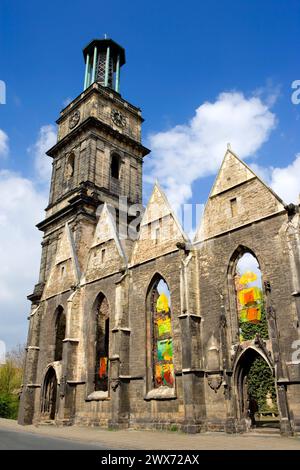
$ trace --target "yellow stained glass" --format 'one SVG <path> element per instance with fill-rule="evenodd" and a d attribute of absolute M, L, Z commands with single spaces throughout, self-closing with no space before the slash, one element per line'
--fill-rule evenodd
<path fill-rule="evenodd" d="M 169 312 L 169 304 L 167 296 L 163 293 L 158 297 L 156 305 L 156 310 L 158 313 L 163 312 Z"/>
<path fill-rule="evenodd" d="M 257 276 L 254 272 L 248 271 L 247 271 L 240 277 L 239 282 L 241 284 L 247 284 L 255 281 L 256 279 L 257 281 Z"/>
<path fill-rule="evenodd" d="M 247 309 L 245 308 L 246 309 L 242 309 L 240 312 L 240 322 L 243 323 L 248 321 L 247 316 Z"/>

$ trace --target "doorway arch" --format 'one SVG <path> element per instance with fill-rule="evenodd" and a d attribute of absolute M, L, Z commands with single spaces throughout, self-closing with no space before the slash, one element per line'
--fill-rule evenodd
<path fill-rule="evenodd" d="M 49 420 L 55 420 L 57 401 L 57 383 L 58 385 L 56 373 L 53 367 L 49 367 L 44 379 L 43 393 L 42 398 L 42 405 L 41 410 L 43 418 Z"/>
<path fill-rule="evenodd" d="M 275 427 L 279 427 L 279 418 L 274 370 L 268 359 L 255 348 L 249 347 L 241 353 L 234 370 L 234 375 L 237 401 L 238 417 L 245 424 L 246 428 L 260 427 L 264 428 Z"/>

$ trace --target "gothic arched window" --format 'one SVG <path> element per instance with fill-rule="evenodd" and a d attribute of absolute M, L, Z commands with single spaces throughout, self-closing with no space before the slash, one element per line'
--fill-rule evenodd
<path fill-rule="evenodd" d="M 164 386 L 173 388 L 175 384 L 175 380 L 173 358 L 173 344 L 171 318 L 171 303 L 170 292 L 168 286 L 162 277 L 157 277 L 154 282 L 150 290 L 151 320 L 151 329 L 150 329 L 152 336 L 151 341 L 153 382 L 154 388 Z"/>
<path fill-rule="evenodd" d="M 95 351 L 95 391 L 108 391 L 108 382 L 109 360 L 109 307 L 108 302 L 106 298 L 103 294 L 100 294 L 97 302 L 96 319 Z"/>
<path fill-rule="evenodd" d="M 236 302 L 238 314 L 239 332 L 240 341 L 253 340 L 258 333 L 262 338 L 268 339 L 268 327 L 266 317 L 264 297 L 263 293 L 262 276 L 258 262 L 255 256 L 249 252 L 245 252 L 238 260 L 235 268 L 234 279 L 236 298 Z"/>
<path fill-rule="evenodd" d="M 66 317 L 64 311 L 64 310 L 60 305 L 56 310 L 55 317 L 56 315 L 55 322 L 55 349 L 54 360 L 57 361 L 61 361 L 62 359 L 63 347 L 63 340 L 65 339 L 66 327 Z"/>
<path fill-rule="evenodd" d="M 120 169 L 120 158 L 118 154 L 114 153 L 113 153 L 111 157 L 111 161 L 110 172 L 112 178 L 119 179 Z"/>

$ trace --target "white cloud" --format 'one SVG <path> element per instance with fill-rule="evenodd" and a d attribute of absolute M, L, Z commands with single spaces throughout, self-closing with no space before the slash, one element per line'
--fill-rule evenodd
<path fill-rule="evenodd" d="M 241 158 L 246 158 L 254 154 L 269 137 L 270 133 L 276 124 L 276 117 L 257 95 L 247 98 L 241 93 L 237 92 L 221 93 L 213 103 L 207 102 L 196 109 L 195 115 L 190 122 L 184 125 L 178 125 L 167 131 L 150 135 L 149 142 L 152 154 L 146 165 L 146 181 L 151 182 L 155 179 L 159 181 L 166 191 L 171 203 L 176 207 L 185 202 L 192 196 L 192 184 L 199 178 L 216 173 L 222 161 L 226 149 L 226 145 L 229 141 L 233 149 Z"/>
<path fill-rule="evenodd" d="M 0 158 L 1 156 L 5 156 L 7 155 L 9 150 L 8 141 L 8 137 L 6 133 L 2 130 L 0 128 Z"/>
<path fill-rule="evenodd" d="M 48 125 L 40 129 L 36 143 L 31 146 L 29 150 L 34 157 L 35 173 L 33 180 L 25 178 L 21 175 L 9 170 L 0 170 L 0 308 L 0 340 L 5 341 L 10 347 L 26 339 L 28 325 L 27 316 L 30 309 L 30 304 L 26 298 L 38 280 L 38 272 L 41 253 L 41 234 L 35 226 L 43 217 L 43 211 L 47 204 L 48 190 L 48 185 L 44 184 L 50 180 L 51 159 L 44 154 L 56 141 L 55 127 Z M 0 152 L 1 150 L 1 136 L 3 141 L 3 131 L 0 131 Z M 5 133 L 4 142 L 7 148 L 8 138 Z"/>
<path fill-rule="evenodd" d="M 51 167 L 52 159 L 44 154 L 57 142 L 57 135 L 55 126 L 51 125 L 43 125 L 40 129 L 37 141 L 35 143 L 33 146 L 29 147 L 29 152 L 33 154 L 34 158 L 35 169 L 38 177 L 41 182 L 49 182 L 51 175 Z"/>
<path fill-rule="evenodd" d="M 278 99 L 281 93 L 281 87 L 282 86 L 277 83 L 275 84 L 272 79 L 267 79 L 265 85 L 254 90 L 253 95 L 258 97 L 265 103 L 270 107 L 274 105 Z"/>
<path fill-rule="evenodd" d="M 299 152 L 291 164 L 283 168 L 273 168 L 269 169 L 269 173 L 271 173 L 270 181 L 270 185 L 275 192 L 287 203 L 293 202 L 294 203 L 299 203 L 300 183 L 300 154 Z"/>
<path fill-rule="evenodd" d="M 37 190 L 31 181 L 13 172 L 6 170 L 0 170 L 0 257 L 1 261 L 0 268 L 0 318 L 1 328 L 0 339 L 12 345 L 26 338 L 27 328 L 27 315 L 30 309 L 30 305 L 26 298 L 33 288 L 38 279 L 38 269 L 41 251 L 40 245 L 41 235 L 35 227 L 36 223 L 43 219 L 43 211 L 47 201 L 45 195 Z"/>
<path fill-rule="evenodd" d="M 285 167 L 265 167 L 258 165 L 255 163 L 250 165 L 254 172 L 262 178 L 283 200 L 287 204 L 291 202 L 295 203 L 299 203 L 300 185 L 300 152 L 295 157 L 294 161 Z"/>

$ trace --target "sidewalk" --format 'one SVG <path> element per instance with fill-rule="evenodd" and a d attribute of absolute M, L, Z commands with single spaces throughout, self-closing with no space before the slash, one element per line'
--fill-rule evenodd
<path fill-rule="evenodd" d="M 289 438 L 276 435 L 255 434 L 231 435 L 223 433 L 207 433 L 191 435 L 177 432 L 150 431 L 132 430 L 111 431 L 95 427 L 93 428 L 75 426 L 69 427 L 57 427 L 52 425 L 34 426 L 20 426 L 14 421 L 0 418 L 0 429 L 10 431 L 17 431 L 23 433 L 29 433 L 38 435 L 65 439 L 77 442 L 101 445 L 110 449 L 144 449 L 149 450 L 153 449 L 164 450 L 168 449 L 177 450 L 247 450 L 251 449 L 256 450 L 300 450 L 300 437 L 295 437 Z"/>

